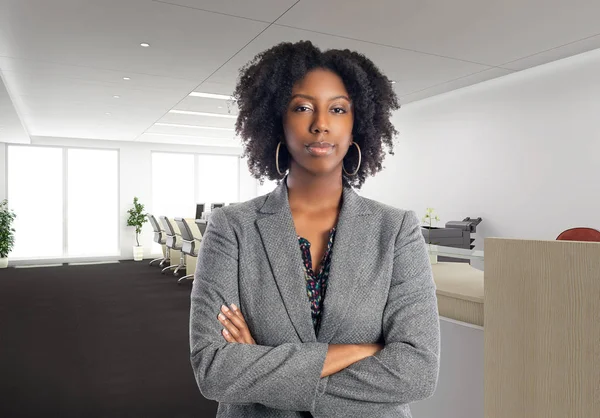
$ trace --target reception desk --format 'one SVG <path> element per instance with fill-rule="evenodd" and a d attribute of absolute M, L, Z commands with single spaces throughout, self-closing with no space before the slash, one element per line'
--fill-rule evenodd
<path fill-rule="evenodd" d="M 476 269 L 465 263 L 440 262 L 432 265 L 433 275 L 437 290 L 438 308 L 440 316 L 451 319 L 475 325 L 484 326 L 484 272 Z"/>
<path fill-rule="evenodd" d="M 440 355 L 440 371 L 435 394 L 430 398 L 411 404 L 413 418 L 482 418 L 484 411 L 484 327 L 484 272 L 473 267 L 467 263 L 439 262 L 432 264 L 440 317 L 441 350 Z M 483 263 L 483 251 L 477 251 L 431 245 L 428 249 L 433 259 L 438 255 L 467 259 L 471 262 Z"/>
<path fill-rule="evenodd" d="M 600 243 L 563 241 L 547 241 L 487 238 L 485 242 L 485 294 L 484 303 L 485 325 L 484 341 L 485 351 L 485 418 L 585 418 L 600 417 Z"/>

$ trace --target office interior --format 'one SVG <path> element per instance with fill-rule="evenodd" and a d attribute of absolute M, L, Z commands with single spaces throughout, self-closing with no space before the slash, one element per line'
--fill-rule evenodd
<path fill-rule="evenodd" d="M 319 47 L 357 50 L 373 60 L 391 80 L 402 107 L 391 118 L 399 133 L 380 173 L 368 179 L 358 194 L 423 215 L 433 207 L 441 220 L 435 226 L 480 217 L 470 249 L 454 252 L 464 263 L 431 260 L 438 291 L 442 337 L 441 370 L 435 396 L 410 405 L 414 418 L 453 417 L 600 416 L 597 394 L 600 372 L 594 343 L 600 336 L 589 319 L 598 316 L 600 242 L 556 240 L 563 231 L 580 227 L 600 230 L 600 195 L 595 184 L 600 177 L 600 103 L 600 3 L 581 0 L 548 4 L 533 0 L 515 2 L 435 1 L 426 3 L 374 1 L 261 0 L 245 2 L 194 0 L 72 1 L 0 0 L 0 196 L 15 213 L 15 243 L 0 281 L 27 270 L 44 276 L 45 269 L 125 264 L 189 294 L 201 230 L 215 204 L 227 206 L 255 198 L 273 190 L 277 183 L 251 178 L 234 126 L 237 108 L 231 96 L 239 69 L 258 53 L 282 41 L 310 40 Z M 144 261 L 133 262 L 136 233 L 126 222 L 135 196 L 160 224 L 160 238 L 150 222 L 144 224 L 139 238 Z M 181 233 L 176 218 L 190 226 L 194 247 L 188 255 L 166 245 L 167 231 L 162 216 L 171 222 L 181 245 Z M 546 408 L 567 413 L 543 416 Z M 431 255 L 451 255 L 438 246 Z M 27 387 L 11 387 L 12 393 L 26 393 Z M 22 397 L 36 402 L 35 393 Z M 558 373 L 570 376 L 559 383 Z M 561 353 L 557 360 L 547 353 Z M 562 320 L 551 313 L 563 312 Z"/>

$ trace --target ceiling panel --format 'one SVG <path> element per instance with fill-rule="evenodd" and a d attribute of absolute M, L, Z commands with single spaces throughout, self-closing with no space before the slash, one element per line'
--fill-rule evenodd
<path fill-rule="evenodd" d="M 166 125 L 154 125 L 146 131 L 146 132 L 154 133 L 182 135 L 215 139 L 233 140 L 236 136 L 234 130 L 220 130 L 191 127 L 186 127 Z"/>
<path fill-rule="evenodd" d="M 525 58 L 501 65 L 503 68 L 507 68 L 515 70 L 522 70 L 544 64 L 561 59 L 600 48 L 600 35 L 598 35 L 579 41 L 538 53 Z"/>
<path fill-rule="evenodd" d="M 10 72 L 3 72 L 4 78 L 18 96 L 39 97 L 45 101 L 59 103 L 70 103 L 68 102 L 110 105 L 124 103 L 128 105 L 141 104 L 148 109 L 156 106 L 163 107 L 167 104 L 173 105 L 177 101 L 188 93 L 185 89 L 165 89 L 155 90 L 147 87 L 137 88 L 132 84 L 126 83 L 110 83 L 68 78 L 57 76 L 51 76 L 39 77 L 33 74 L 29 74 Z M 23 113 L 27 112 L 29 108 L 22 108 Z M 114 96 L 120 97 L 116 100 Z"/>
<path fill-rule="evenodd" d="M 173 4 L 210 11 L 267 22 L 272 22 L 299 0 L 254 0 L 250 1 L 228 0 L 164 0 L 163 3 Z"/>
<path fill-rule="evenodd" d="M 209 139 L 198 137 L 179 135 L 158 135 L 150 133 L 145 133 L 135 140 L 139 142 L 162 143 L 171 144 L 175 143 L 178 144 L 202 146 L 207 146 L 224 147 L 236 149 L 241 153 L 242 149 L 239 141 L 235 139 Z"/>
<path fill-rule="evenodd" d="M 490 68 L 486 66 L 393 48 L 332 36 L 318 34 L 302 30 L 273 25 L 265 31 L 237 55 L 212 76 L 207 81 L 225 84 L 234 84 L 237 79 L 239 69 L 260 52 L 280 42 L 286 41 L 293 42 L 301 40 L 309 40 L 322 49 L 348 49 L 360 51 L 375 62 L 389 78 L 396 81 L 395 90 L 400 95 L 407 94 L 452 79 Z M 203 84 L 197 90 L 202 90 Z"/>
<path fill-rule="evenodd" d="M 244 2 L 231 0 L 0 0 L 0 75 L 4 77 L 13 107 L 31 135 L 121 140 L 150 140 L 151 135 L 140 135 L 145 131 L 156 134 L 154 141 L 195 141 L 200 137 L 239 142 L 231 131 L 220 132 L 168 126 L 154 126 L 155 122 L 233 126 L 234 121 L 168 113 L 170 109 L 237 115 L 238 109 L 233 102 L 187 96 L 192 91 L 231 95 L 234 89 L 240 68 L 260 52 L 282 41 L 311 40 L 322 49 L 346 48 L 362 52 L 379 66 L 389 78 L 398 81 L 393 87 L 404 104 L 600 47 L 600 3 L 596 0 L 506 0 L 502 2 L 467 0 L 375 0 L 363 2 L 300 0 L 257 0 Z M 7 97 L 0 94 L 0 110 L 6 109 Z M 5 126 L 7 113 L 3 111 L 0 125 Z M 284 16 L 268 28 L 269 23 L 285 12 Z M 151 48 L 141 48 L 140 42 L 150 42 Z"/>
<path fill-rule="evenodd" d="M 399 99 L 402 105 L 445 93 L 465 87 L 507 75 L 512 73 L 515 71 L 499 68 L 493 68 L 463 77 L 418 91 L 402 96 Z"/>
<path fill-rule="evenodd" d="M 217 113 L 229 115 L 237 115 L 238 111 L 237 105 L 234 101 L 210 99 L 190 96 L 182 100 L 175 108 L 178 110 L 185 110 L 202 112 Z"/>
<path fill-rule="evenodd" d="M 189 92 L 197 86 L 198 81 L 171 77 L 158 76 L 142 73 L 137 73 L 130 71 L 110 70 L 74 65 L 67 65 L 30 59 L 20 59 L 0 56 L 0 70 L 6 73 L 17 73 L 41 79 L 48 77 L 65 79 L 82 80 L 92 82 L 112 83 L 115 87 L 138 88 L 157 90 L 175 90 Z M 131 80 L 123 80 L 124 76 Z"/>
<path fill-rule="evenodd" d="M 169 113 L 160 120 L 160 123 L 164 123 L 181 124 L 202 126 L 217 127 L 228 128 L 233 129 L 235 124 L 235 119 L 228 118 L 187 115 Z"/>
<path fill-rule="evenodd" d="M 266 27 L 266 23 L 144 0 L 52 0 L 0 0 L 0 56 L 32 59 L 49 62 L 155 75 L 201 81 L 244 46 L 251 39 Z M 148 42 L 152 47 L 142 48 L 140 42 Z"/>
<path fill-rule="evenodd" d="M 32 135 L 47 136 L 57 136 L 108 139 L 122 139 L 125 131 L 130 132 L 133 139 L 169 111 L 171 107 L 187 94 L 188 89 L 182 88 L 170 90 L 164 89 L 135 88 L 132 84 L 110 83 L 52 76 L 41 77 L 30 73 L 19 73 L 10 71 L 2 73 L 4 78 L 14 91 L 20 92 L 14 96 L 14 103 L 20 110 L 23 121 Z M 123 130 L 115 129 L 116 137 L 101 137 L 97 125 L 107 123 L 116 128 L 121 122 Z M 113 95 L 119 95 L 118 100 Z M 101 131 L 104 136 L 107 131 Z"/>
<path fill-rule="evenodd" d="M 125 131 L 133 140 L 175 106 L 200 84 L 202 80 L 233 55 L 267 25 L 263 23 L 143 0 L 118 1 L 114 0 L 58 0 L 51 2 L 36 0 L 0 0 L 0 69 L 13 93 L 14 102 L 23 116 L 23 121 L 33 135 L 110 139 L 123 139 Z M 151 43 L 151 48 L 142 48 L 139 44 L 144 41 Z M 236 27 L 216 37 L 223 28 Z"/>
<path fill-rule="evenodd" d="M 0 142 L 17 143 L 30 143 L 30 139 L 21 122 L 6 88 L 1 77 L 0 79 Z"/>
<path fill-rule="evenodd" d="M 598 19 L 600 15 L 600 2 L 596 0 L 515 0 L 493 1 L 467 0 L 431 0 L 427 1 L 411 0 L 384 0 L 365 2 L 353 2 L 351 8 L 346 0 L 303 0 L 278 20 L 279 24 L 357 39 L 495 66 L 594 35 L 600 34 Z"/>

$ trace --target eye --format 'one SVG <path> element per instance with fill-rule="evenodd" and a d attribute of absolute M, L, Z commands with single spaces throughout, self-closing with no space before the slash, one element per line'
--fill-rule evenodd
<path fill-rule="evenodd" d="M 333 112 L 338 114 L 342 114 L 346 113 L 346 110 L 345 109 L 340 107 L 337 107 L 332 109 Z"/>
<path fill-rule="evenodd" d="M 294 110 L 296 112 L 304 112 L 312 109 L 309 108 L 309 107 L 302 105 L 301 106 L 297 106 Z"/>

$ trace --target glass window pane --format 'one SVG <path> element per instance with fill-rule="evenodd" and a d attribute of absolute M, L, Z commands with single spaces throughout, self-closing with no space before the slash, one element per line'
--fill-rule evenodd
<path fill-rule="evenodd" d="M 195 218 L 194 179 L 194 154 L 162 153 L 154 152 L 152 155 L 152 208 L 151 212 L 160 224 L 160 216 L 191 218 Z M 161 248 L 159 244 L 153 243 L 152 248 L 152 253 L 157 254 L 161 253 Z"/>
<path fill-rule="evenodd" d="M 15 244 L 13 250 L 9 255 L 10 258 L 26 258 L 57 257 L 63 256 L 63 168 L 62 149 L 56 148 L 20 146 L 13 146 L 9 145 L 7 154 L 8 162 L 8 200 L 9 208 L 13 210 L 17 216 L 13 224 L 15 229 Z"/>
<path fill-rule="evenodd" d="M 260 196 L 264 195 L 271 192 L 272 191 L 277 187 L 277 185 L 276 181 L 265 179 L 263 184 L 262 185 L 257 181 L 258 182 L 257 187 L 257 195 Z"/>
<path fill-rule="evenodd" d="M 67 222 L 68 238 L 67 243 L 69 256 L 97 256 L 116 255 L 120 254 L 118 238 L 119 228 L 118 185 L 118 152 L 114 150 L 68 149 L 67 184 Z"/>
<path fill-rule="evenodd" d="M 239 201 L 239 156 L 209 155 L 198 155 L 198 164 L 196 190 L 197 203 L 206 203 L 208 211 L 210 203 L 230 203 Z"/>

